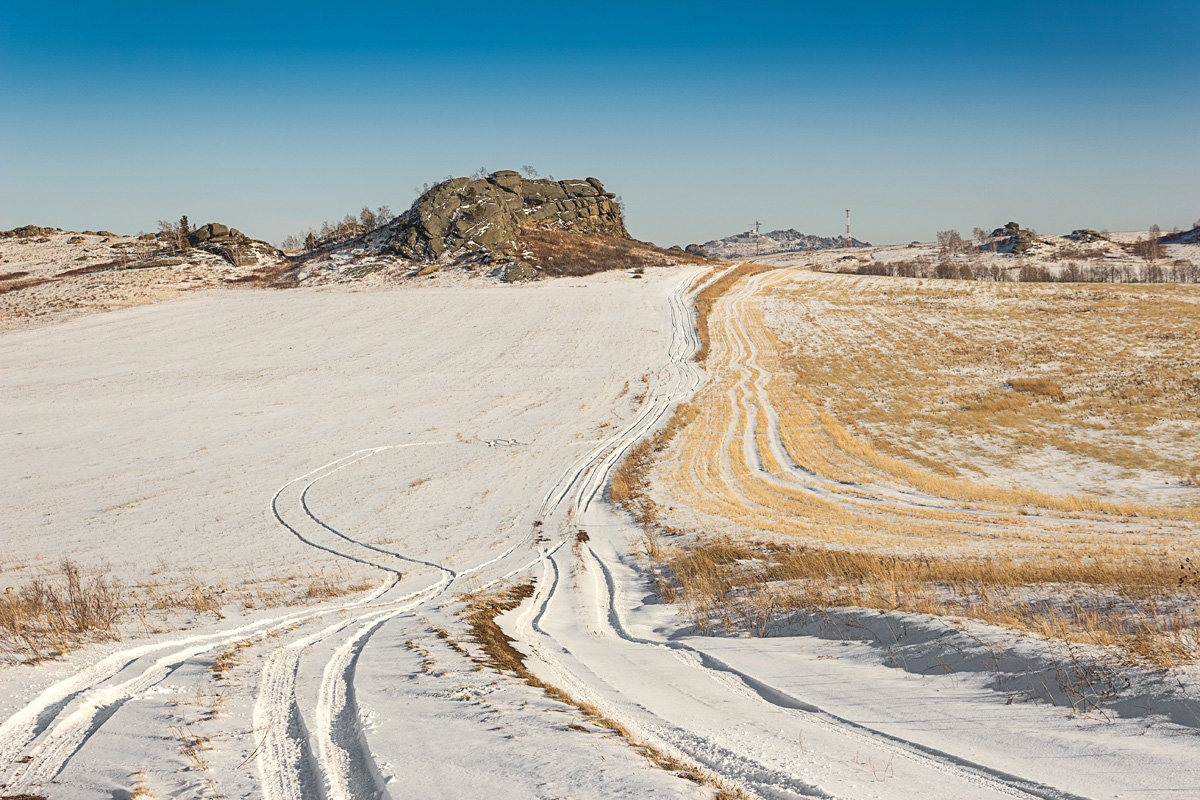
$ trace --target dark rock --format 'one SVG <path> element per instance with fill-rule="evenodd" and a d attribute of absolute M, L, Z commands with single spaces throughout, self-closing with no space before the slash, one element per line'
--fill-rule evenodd
<path fill-rule="evenodd" d="M 240 240 L 248 238 L 235 229 L 231 230 L 227 225 L 219 223 L 208 223 L 188 233 L 185 239 L 189 245 L 195 246 L 208 241 L 225 242 L 232 240 Z"/>
<path fill-rule="evenodd" d="M 686 252 L 695 255 L 705 257 L 709 257 L 708 251 L 703 247 L 697 244 L 689 244 L 684 248 Z"/>
<path fill-rule="evenodd" d="M 4 232 L 2 235 L 6 237 L 17 237 L 26 238 L 38 236 L 42 236 L 46 234 L 55 232 L 56 229 L 52 228 L 32 225 L 24 225 Z"/>
<path fill-rule="evenodd" d="M 190 245 L 195 246 L 206 241 L 211 238 L 211 232 L 206 226 L 197 229 L 191 232 L 186 236 L 186 240 Z"/>
<path fill-rule="evenodd" d="M 535 279 L 538 275 L 536 268 L 523 261 L 514 261 L 505 264 L 502 266 L 500 278 L 503 282 L 522 282 Z"/>

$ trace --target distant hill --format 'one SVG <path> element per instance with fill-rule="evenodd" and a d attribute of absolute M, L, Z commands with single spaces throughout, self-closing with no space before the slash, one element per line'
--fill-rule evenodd
<path fill-rule="evenodd" d="M 869 243 L 852 238 L 848 240 L 843 236 L 823 237 L 802 233 L 793 229 L 786 229 L 760 234 L 757 238 L 757 246 L 761 255 L 794 251 L 828 249 L 851 247 L 870 246 Z M 756 237 L 752 230 L 707 242 L 702 246 L 711 256 L 726 259 L 742 258 L 755 255 L 756 249 Z"/>

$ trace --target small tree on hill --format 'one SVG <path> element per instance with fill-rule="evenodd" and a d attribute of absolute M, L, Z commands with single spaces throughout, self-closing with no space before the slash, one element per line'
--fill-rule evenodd
<path fill-rule="evenodd" d="M 370 231 L 375 229 L 378 225 L 377 214 L 368 207 L 364 206 L 360 212 L 358 220 L 364 231 Z"/>
<path fill-rule="evenodd" d="M 939 245 L 939 253 L 943 256 L 953 257 L 962 249 L 963 243 L 960 235 L 956 230 L 938 231 L 937 238 Z"/>

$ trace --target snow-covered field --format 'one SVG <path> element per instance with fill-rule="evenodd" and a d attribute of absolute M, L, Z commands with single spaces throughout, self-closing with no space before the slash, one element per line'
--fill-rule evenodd
<path fill-rule="evenodd" d="M 658 603 L 636 552 L 642 533 L 605 501 L 605 486 L 623 454 L 705 378 L 689 358 L 698 344 L 689 298 L 704 270 L 673 268 L 506 286 L 467 281 L 371 290 L 215 291 L 0 334 L 5 523 L 0 582 L 18 585 L 68 552 L 89 570 L 104 563 L 126 585 L 196 581 L 229 587 L 223 614 L 153 616 L 158 632 L 130 622 L 121 641 L 92 643 L 58 661 L 0 667 L 0 794 L 76 798 L 153 797 L 377 798 L 442 797 L 706 797 L 718 790 L 651 767 L 638 751 L 587 716 L 509 674 L 485 667 L 459 615 L 462 594 L 533 579 L 535 594 L 501 620 L 536 676 L 625 727 L 637 740 L 701 769 L 732 792 L 765 797 L 923 798 L 1193 797 L 1200 793 L 1200 739 L 1186 715 L 1155 709 L 1133 719 L 1078 714 L 995 691 L 992 674 L 895 670 L 871 642 L 800 635 L 758 639 L 694 635 L 671 606 Z M 323 602 L 248 601 L 253 587 L 301 585 L 315 576 L 371 589 Z"/>

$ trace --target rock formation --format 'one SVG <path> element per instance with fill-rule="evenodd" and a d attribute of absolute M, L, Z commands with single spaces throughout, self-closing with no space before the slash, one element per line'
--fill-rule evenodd
<path fill-rule="evenodd" d="M 211 222 L 191 230 L 185 237 L 187 244 L 191 247 L 197 247 L 218 254 L 235 266 L 247 266 L 257 264 L 265 258 L 273 258 L 282 254 L 277 249 L 265 242 L 251 239 L 240 231 L 220 223 Z"/>
<path fill-rule="evenodd" d="M 445 262 L 453 260 L 474 260 L 486 263 L 512 264 L 513 279 L 525 279 L 533 268 L 521 264 L 520 230 L 540 224 L 571 231 L 600 233 L 629 239 L 615 197 L 596 179 L 554 181 L 526 179 L 513 170 L 501 170 L 480 179 L 452 178 L 426 191 L 407 212 L 364 238 L 373 249 L 418 262 Z"/>
<path fill-rule="evenodd" d="M 1032 230 L 1021 228 L 1018 223 L 1009 221 L 1004 227 L 993 230 L 990 236 L 1002 240 L 998 243 L 1000 252 L 1007 252 L 1017 254 L 1022 254 L 1028 252 L 1041 242 Z"/>

